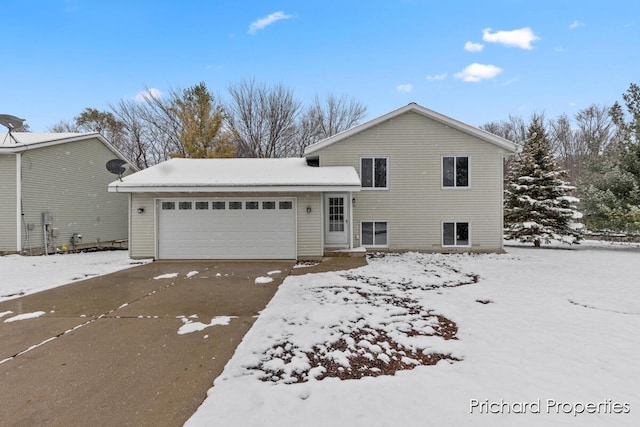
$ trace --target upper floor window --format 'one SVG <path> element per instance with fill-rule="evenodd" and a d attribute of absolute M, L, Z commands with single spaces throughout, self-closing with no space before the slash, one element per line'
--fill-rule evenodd
<path fill-rule="evenodd" d="M 442 159 L 442 187 L 469 187 L 469 156 L 444 156 Z"/>
<path fill-rule="evenodd" d="M 382 189 L 388 188 L 388 158 L 384 157 L 368 157 L 366 158 L 361 158 L 361 166 L 360 170 L 361 174 L 361 184 L 363 188 Z"/>

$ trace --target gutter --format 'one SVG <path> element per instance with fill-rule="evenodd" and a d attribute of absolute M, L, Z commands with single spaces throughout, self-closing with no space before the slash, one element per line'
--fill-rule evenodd
<path fill-rule="evenodd" d="M 235 186 L 231 185 L 223 186 L 197 186 L 193 185 L 169 186 L 161 186 L 151 185 L 147 186 L 141 185 L 108 185 L 108 192 L 118 193 L 122 192 L 129 193 L 147 193 L 151 192 L 164 193 L 200 193 L 223 192 L 318 192 L 331 191 L 358 192 L 362 189 L 360 183 L 356 184 L 337 184 L 315 185 L 290 185 L 282 186 L 266 185 L 262 186 L 252 185 L 241 185 Z"/>

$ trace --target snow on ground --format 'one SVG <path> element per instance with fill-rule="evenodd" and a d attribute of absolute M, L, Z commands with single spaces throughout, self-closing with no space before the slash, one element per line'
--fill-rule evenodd
<path fill-rule="evenodd" d="M 238 317 L 236 316 L 214 316 L 209 324 L 205 324 L 201 322 L 196 322 L 192 321 L 185 317 L 181 317 L 184 324 L 180 327 L 177 333 L 181 335 L 194 332 L 201 331 L 209 327 L 222 325 L 223 326 L 229 325 L 231 319 Z"/>
<path fill-rule="evenodd" d="M 254 282 L 256 284 L 268 284 L 272 282 L 273 282 L 273 278 L 264 276 L 259 276 L 261 277 L 257 277 Z"/>
<path fill-rule="evenodd" d="M 12 255 L 0 256 L 0 301 L 3 301 L 52 288 L 80 280 L 110 273 L 151 261 L 149 260 L 130 260 L 127 250 L 116 250 L 71 254 L 61 254 L 45 256 L 30 256 Z"/>
<path fill-rule="evenodd" d="M 37 312 L 25 313 L 8 318 L 3 322 L 8 323 L 16 321 L 31 319 L 39 317 L 45 314 L 45 312 L 43 311 L 35 311 Z"/>
<path fill-rule="evenodd" d="M 178 275 L 178 273 L 168 273 L 160 275 L 154 277 L 153 279 L 157 280 L 160 279 L 165 279 L 176 278 Z"/>
<path fill-rule="evenodd" d="M 640 339 L 640 247 L 587 242 L 571 249 L 509 247 L 506 255 L 391 254 L 370 258 L 368 266 L 346 272 L 331 272 L 288 277 L 241 343 L 200 408 L 187 423 L 187 427 L 216 425 L 235 426 L 394 426 L 398 425 L 487 426 L 582 426 L 640 426 Z M 423 358 L 426 353 L 450 356 L 429 367 Z M 392 364 L 401 371 L 385 376 L 385 366 Z M 341 376 L 361 379 L 340 380 Z"/>

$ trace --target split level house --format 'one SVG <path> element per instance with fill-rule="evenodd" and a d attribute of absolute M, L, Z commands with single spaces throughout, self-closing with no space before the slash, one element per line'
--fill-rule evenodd
<path fill-rule="evenodd" d="M 116 177 L 104 167 L 109 160 L 118 159 L 127 164 L 125 157 L 98 133 L 46 133 L 14 132 L 0 134 L 0 228 L 0 253 L 41 253 L 46 246 L 49 252 L 67 246 L 67 248 L 103 245 L 128 239 L 128 197 L 108 192 L 106 187 Z"/>
<path fill-rule="evenodd" d="M 447 252 L 462 251 L 501 251 L 503 243 L 503 159 L 517 150 L 512 142 L 412 103 L 308 147 L 303 158 L 269 159 L 173 159 L 111 183 L 108 191 L 129 195 L 129 251 L 132 258 L 152 257 L 156 259 L 318 259 L 328 252 L 358 250 L 362 251 L 407 250 Z"/>

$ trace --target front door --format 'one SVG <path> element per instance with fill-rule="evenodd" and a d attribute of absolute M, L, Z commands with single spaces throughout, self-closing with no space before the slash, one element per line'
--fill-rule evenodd
<path fill-rule="evenodd" d="M 325 194 L 325 246 L 343 246 L 348 244 L 348 199 L 346 195 L 340 194 Z"/>

